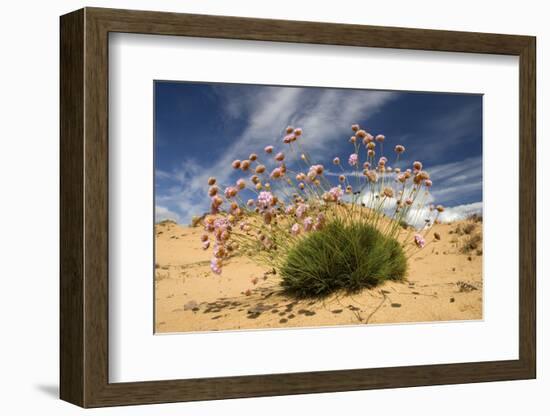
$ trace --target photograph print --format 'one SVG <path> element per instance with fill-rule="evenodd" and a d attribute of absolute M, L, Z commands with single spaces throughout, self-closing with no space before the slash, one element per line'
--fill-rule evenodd
<path fill-rule="evenodd" d="M 154 181 L 155 201 L 154 236 L 155 333 L 173 333 L 415 323 L 483 320 L 483 293 L 482 94 L 471 94 L 169 81 L 154 81 Z"/>

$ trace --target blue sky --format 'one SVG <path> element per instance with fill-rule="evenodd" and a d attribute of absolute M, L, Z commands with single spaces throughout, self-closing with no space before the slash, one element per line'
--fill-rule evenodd
<path fill-rule="evenodd" d="M 231 160 L 247 158 L 252 151 L 261 154 L 265 145 L 274 145 L 276 150 L 287 150 L 281 140 L 286 126 L 302 127 L 304 132 L 300 140 L 315 161 L 332 170 L 331 159 L 337 155 L 344 161 L 353 150 L 348 140 L 352 133 L 350 126 L 356 122 L 372 134 L 385 134 L 384 152 L 392 163 L 394 145 L 401 144 L 407 148 L 398 167 L 405 168 L 415 160 L 420 160 L 433 179 L 432 194 L 435 202 L 447 206 L 446 219 L 453 220 L 481 210 L 482 192 L 482 95 L 366 90 L 269 86 L 234 84 L 217 84 L 158 81 L 154 83 L 155 93 L 155 221 L 169 218 L 187 224 L 193 215 L 200 215 L 209 208 L 206 183 L 208 176 L 216 176 L 222 184 L 232 184 L 243 175 L 231 169 Z"/>

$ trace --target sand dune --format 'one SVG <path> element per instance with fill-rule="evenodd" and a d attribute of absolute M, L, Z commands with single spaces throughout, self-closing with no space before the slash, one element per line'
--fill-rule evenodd
<path fill-rule="evenodd" d="M 410 258 L 407 278 L 402 282 L 387 282 L 381 286 L 352 295 L 334 295 L 322 300 L 296 300 L 281 293 L 278 275 L 271 270 L 243 257 L 232 258 L 219 276 L 210 272 L 209 263 L 211 252 L 201 250 L 199 238 L 203 229 L 183 226 L 168 221 L 156 225 L 155 318 L 156 331 L 161 333 L 172 332 L 204 331 L 370 324 L 482 319 L 482 265 L 481 244 L 471 237 L 481 233 L 481 223 L 469 220 L 450 224 L 438 224 L 435 229 L 441 236 L 441 240 L 433 243 Z"/>

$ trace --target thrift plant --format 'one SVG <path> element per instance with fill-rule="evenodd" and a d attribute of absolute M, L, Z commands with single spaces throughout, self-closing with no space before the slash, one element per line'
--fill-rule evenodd
<path fill-rule="evenodd" d="M 394 148 L 394 160 L 391 167 L 383 153 L 384 135 L 373 136 L 355 123 L 352 127 L 353 134 L 349 140 L 353 151 L 344 159 L 349 167 L 344 167 L 340 157 L 334 157 L 332 161 L 334 172 L 315 162 L 301 146 L 302 128 L 287 127 L 282 142 L 286 148 L 279 152 L 271 145 L 264 148 L 261 156 L 255 153 L 250 154 L 247 159 L 232 161 L 232 168 L 243 174 L 234 184 L 219 184 L 215 176 L 208 179 L 208 194 L 211 199 L 210 213 L 203 218 L 205 233 L 201 237 L 203 249 L 212 249 L 211 270 L 220 275 L 224 266 L 233 255 L 245 255 L 277 270 L 282 278 L 281 285 L 287 292 L 300 297 L 323 296 L 339 290 L 356 291 L 366 287 L 372 287 L 388 279 L 402 279 L 405 275 L 408 257 L 427 246 L 427 234 L 444 208 L 440 206 L 427 205 L 432 181 L 421 162 L 415 161 L 410 168 L 401 169 L 398 165 L 406 147 L 398 144 Z M 403 225 L 416 224 L 422 219 L 425 226 L 417 228 Z"/>

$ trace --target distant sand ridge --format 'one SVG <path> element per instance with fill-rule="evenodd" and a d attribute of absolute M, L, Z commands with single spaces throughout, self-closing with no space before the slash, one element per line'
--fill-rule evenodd
<path fill-rule="evenodd" d="M 232 257 L 219 275 L 212 274 L 209 267 L 211 250 L 203 251 L 200 244 L 201 227 L 182 226 L 170 221 L 165 221 L 156 225 L 155 312 L 156 333 L 301 327 L 464 320 L 482 319 L 482 224 L 478 218 L 455 223 L 436 225 L 433 230 L 438 232 L 441 238 L 410 258 L 406 281 L 400 282 L 387 282 L 380 286 L 351 295 L 337 294 L 321 300 L 297 300 L 282 293 L 279 283 L 279 276 L 270 269 L 244 257 Z"/>

